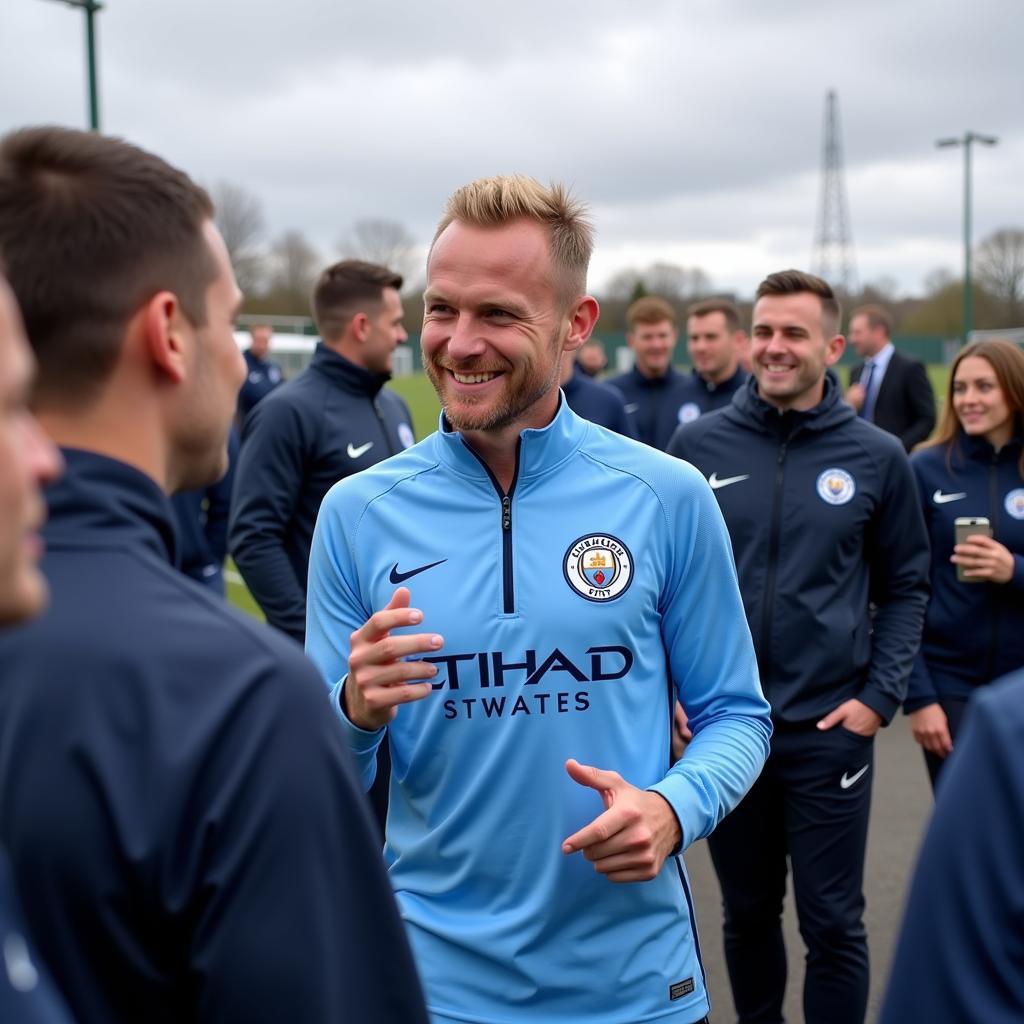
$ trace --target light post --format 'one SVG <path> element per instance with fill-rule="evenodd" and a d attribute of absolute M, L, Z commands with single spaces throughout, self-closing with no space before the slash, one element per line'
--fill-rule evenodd
<path fill-rule="evenodd" d="M 972 327 L 973 313 L 973 293 L 971 271 L 971 208 L 972 192 L 971 169 L 971 147 L 974 142 L 989 146 L 997 145 L 998 137 L 985 135 L 968 130 L 962 137 L 945 138 L 935 141 L 938 148 L 957 147 L 964 147 L 964 273 L 962 308 L 963 312 L 962 344 L 967 344 Z"/>
<path fill-rule="evenodd" d="M 99 132 L 99 110 L 96 65 L 95 25 L 94 16 L 104 6 L 97 0 L 58 0 L 66 5 L 84 10 L 86 21 L 87 68 L 89 91 L 89 114 L 90 130 Z"/>

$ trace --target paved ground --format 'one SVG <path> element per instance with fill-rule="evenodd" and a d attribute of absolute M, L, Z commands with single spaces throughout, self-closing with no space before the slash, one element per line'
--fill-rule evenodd
<path fill-rule="evenodd" d="M 866 875 L 867 924 L 872 965 L 872 976 L 868 1021 L 876 1020 L 888 973 L 890 956 L 899 923 L 906 886 L 932 800 L 920 748 L 913 742 L 906 717 L 900 713 L 889 728 L 881 731 L 876 742 L 876 765 Z M 705 843 L 700 842 L 687 852 L 686 861 L 691 881 L 712 1003 L 711 1024 L 729 1024 L 736 1021 L 722 952 L 720 894 Z M 788 1024 L 799 1024 L 803 1019 L 801 1007 L 804 948 L 796 928 L 791 899 L 787 899 L 784 925 L 790 968 L 785 1011 Z"/>

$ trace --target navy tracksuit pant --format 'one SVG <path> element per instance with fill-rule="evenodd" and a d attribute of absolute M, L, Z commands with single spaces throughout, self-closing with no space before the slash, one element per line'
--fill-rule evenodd
<path fill-rule="evenodd" d="M 788 967 L 781 923 L 789 857 L 799 928 L 807 949 L 804 1003 L 805 1024 L 863 1024 L 868 996 L 869 968 L 862 885 L 870 802 L 874 741 L 839 727 L 819 732 L 811 722 L 797 727 L 777 722 L 769 757 L 762 774 L 742 802 L 709 837 L 709 849 L 723 892 L 725 953 L 739 1024 L 780 1024 Z"/>

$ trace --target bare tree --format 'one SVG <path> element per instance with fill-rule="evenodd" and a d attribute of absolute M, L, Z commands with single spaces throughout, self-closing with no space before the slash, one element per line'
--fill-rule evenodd
<path fill-rule="evenodd" d="M 986 237 L 976 248 L 975 264 L 978 281 L 1003 307 L 1009 322 L 1005 326 L 1016 326 L 1024 322 L 1024 228 L 1003 228 Z"/>
<path fill-rule="evenodd" d="M 383 218 L 366 218 L 355 221 L 349 234 L 338 241 L 338 249 L 343 257 L 365 260 L 385 266 L 404 276 L 407 287 L 415 283 L 412 279 L 418 268 L 415 239 L 401 223 Z"/>
<path fill-rule="evenodd" d="M 294 315 L 309 315 L 312 289 L 321 266 L 321 256 L 300 231 L 290 230 L 282 235 L 272 244 L 270 258 L 271 267 L 269 287 L 266 298 L 273 306 L 275 312 Z"/>
<path fill-rule="evenodd" d="M 700 268 L 687 268 L 667 262 L 656 262 L 649 267 L 643 276 L 645 285 L 650 292 L 669 300 L 686 301 L 711 292 L 710 277 Z"/>
<path fill-rule="evenodd" d="M 262 206 L 258 198 L 241 187 L 221 180 L 212 188 L 211 194 L 215 207 L 215 221 L 224 239 L 239 285 L 243 292 L 250 294 L 257 292 L 263 285 L 266 273 L 265 256 L 263 249 L 264 221 Z"/>

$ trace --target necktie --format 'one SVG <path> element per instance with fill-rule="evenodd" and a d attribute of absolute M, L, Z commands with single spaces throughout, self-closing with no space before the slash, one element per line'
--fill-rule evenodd
<path fill-rule="evenodd" d="M 872 380 L 874 368 L 874 364 L 870 359 L 865 362 L 864 370 L 860 379 L 860 383 L 864 391 L 864 400 L 858 414 L 870 422 L 873 418 L 873 412 L 875 396 L 872 391 Z"/>

